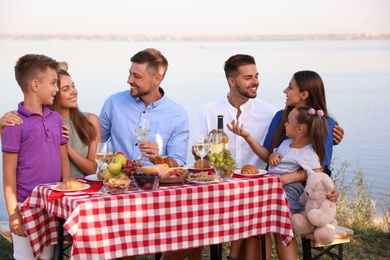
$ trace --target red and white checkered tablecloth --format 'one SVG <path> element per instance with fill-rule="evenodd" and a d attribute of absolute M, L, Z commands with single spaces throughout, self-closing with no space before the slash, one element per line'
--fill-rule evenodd
<path fill-rule="evenodd" d="M 156 191 L 145 192 L 139 191 L 132 187 L 127 193 L 116 195 L 107 195 L 100 197 L 79 198 L 70 196 L 66 196 L 48 203 L 47 198 L 52 191 L 48 185 L 40 185 L 35 188 L 31 195 L 23 204 L 22 213 L 35 256 L 39 254 L 45 245 L 57 243 L 58 231 L 58 217 L 66 219 L 64 229 L 72 235 L 73 243 L 71 254 L 71 259 L 109 259 L 133 255 L 140 255 L 202 246 L 222 243 L 268 233 L 277 233 L 282 235 L 285 244 L 289 245 L 293 238 L 288 205 L 280 178 L 271 176 L 265 176 L 258 178 L 234 178 L 230 181 L 218 182 L 207 185 L 186 184 L 181 186 L 159 187 Z"/>

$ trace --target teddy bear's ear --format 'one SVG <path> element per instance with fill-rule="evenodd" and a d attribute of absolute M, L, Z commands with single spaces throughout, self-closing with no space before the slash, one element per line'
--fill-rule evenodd
<path fill-rule="evenodd" d="M 325 176 L 324 176 L 323 180 L 324 186 L 328 192 L 332 190 L 334 187 L 333 181 L 332 180 L 328 175 L 324 173 L 324 175 L 327 175 Z"/>

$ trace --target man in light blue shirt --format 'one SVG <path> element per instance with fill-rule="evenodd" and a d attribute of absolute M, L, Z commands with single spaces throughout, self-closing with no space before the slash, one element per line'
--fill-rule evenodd
<path fill-rule="evenodd" d="M 124 151 L 128 159 L 137 160 L 143 155 L 150 159 L 143 164 L 148 165 L 154 164 L 156 156 L 163 155 L 168 155 L 170 159 L 170 166 L 178 166 L 186 164 L 187 149 L 189 134 L 189 124 L 188 115 L 185 109 L 181 106 L 165 96 L 160 84 L 164 78 L 168 65 L 166 58 L 156 49 L 148 48 L 137 53 L 130 59 L 131 63 L 129 71 L 128 83 L 131 89 L 114 94 L 107 99 L 104 104 L 100 114 L 100 122 L 103 141 L 111 140 L 114 151 Z M 145 141 L 140 142 L 135 135 L 135 129 L 142 119 L 148 119 L 151 130 L 150 137 Z"/>

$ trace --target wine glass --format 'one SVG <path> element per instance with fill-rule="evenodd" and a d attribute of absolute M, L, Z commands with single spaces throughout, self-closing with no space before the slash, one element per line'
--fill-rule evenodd
<path fill-rule="evenodd" d="M 201 158 L 201 171 L 203 171 L 203 158 L 209 153 L 210 149 L 210 145 L 208 135 L 204 133 L 200 133 L 202 134 L 198 134 L 195 139 L 194 148 L 195 153 Z"/>
<path fill-rule="evenodd" d="M 210 133 L 209 139 L 210 147 L 210 151 L 213 153 L 219 154 L 223 150 L 224 146 L 223 137 L 221 133 L 217 131 Z"/>
<path fill-rule="evenodd" d="M 138 122 L 136 127 L 135 130 L 135 134 L 137 138 L 140 142 L 145 141 L 148 139 L 151 133 L 151 129 L 149 124 L 149 120 L 145 118 L 143 119 L 142 119 Z M 143 163 L 145 157 L 141 155 L 141 160 L 139 160 Z"/>
<path fill-rule="evenodd" d="M 100 142 L 97 142 L 96 152 L 95 156 L 95 160 L 99 166 L 102 172 L 103 177 L 103 179 L 105 175 L 105 171 L 108 165 L 113 161 L 114 155 L 111 142 L 110 141 L 102 142 L 98 141 Z"/>

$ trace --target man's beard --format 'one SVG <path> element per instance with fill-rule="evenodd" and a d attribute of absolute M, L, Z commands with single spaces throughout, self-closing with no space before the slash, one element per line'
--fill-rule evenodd
<path fill-rule="evenodd" d="M 236 84 L 235 88 L 238 93 L 247 98 L 256 98 L 257 94 L 257 90 L 254 95 L 252 95 L 248 93 L 243 90 L 242 89 L 239 85 Z"/>
<path fill-rule="evenodd" d="M 138 89 L 137 87 L 138 91 L 137 93 L 133 95 L 131 91 L 130 90 L 130 95 L 135 98 L 136 97 L 142 98 L 144 96 L 149 95 L 147 94 L 151 93 L 151 88 L 150 88 L 146 91 L 142 91 L 144 92 L 140 91 L 139 87 Z"/>

